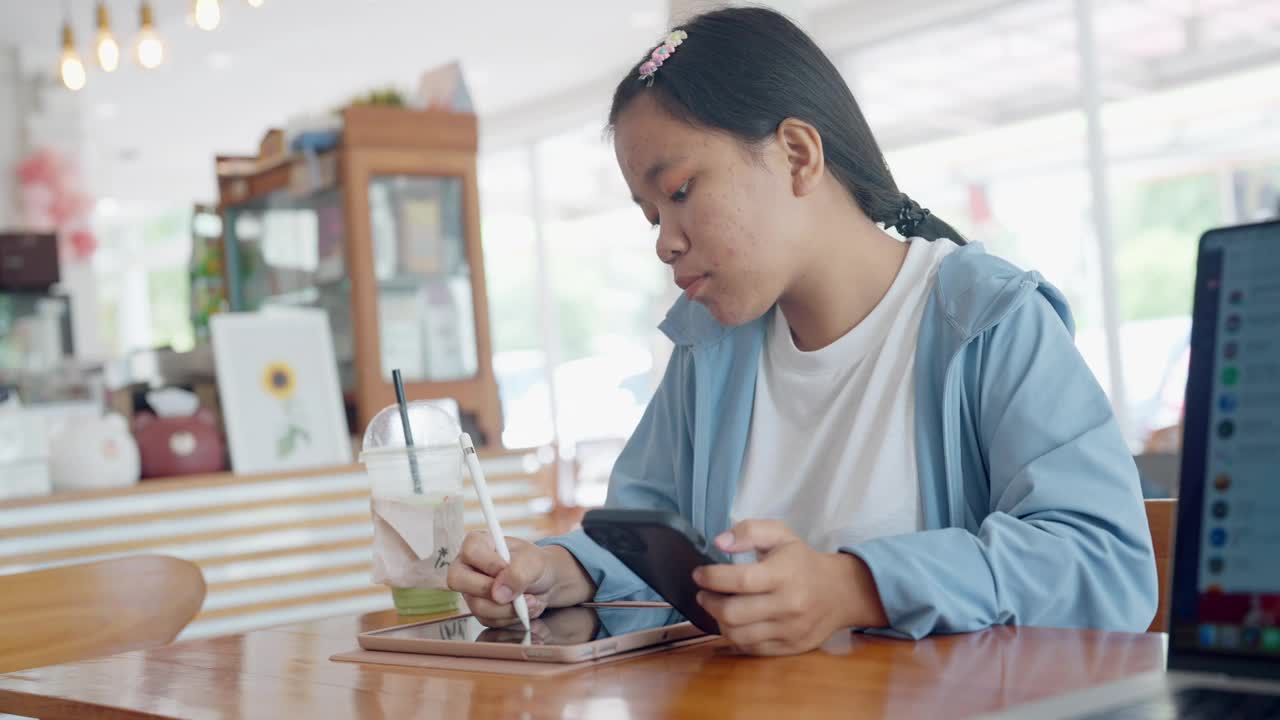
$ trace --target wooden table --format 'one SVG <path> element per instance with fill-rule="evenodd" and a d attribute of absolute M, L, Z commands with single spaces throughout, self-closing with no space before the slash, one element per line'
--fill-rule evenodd
<path fill-rule="evenodd" d="M 393 611 L 321 620 L 20 672 L 0 676 L 0 711 L 44 718 L 408 718 L 703 718 L 883 717 L 960 718 L 1164 667 L 1164 635 L 1002 627 L 979 633 L 910 642 L 840 634 L 822 649 L 802 656 L 769 659 L 738 656 L 720 641 L 542 679 L 331 662 L 328 656 L 355 647 L 355 633 L 403 622 Z"/>

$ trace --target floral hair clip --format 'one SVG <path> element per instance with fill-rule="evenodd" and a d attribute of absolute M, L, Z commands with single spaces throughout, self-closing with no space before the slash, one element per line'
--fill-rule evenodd
<path fill-rule="evenodd" d="M 639 80 L 647 82 L 648 86 L 652 86 L 656 72 L 663 64 L 687 38 L 688 34 L 682 30 L 675 30 L 669 34 L 665 40 L 652 51 L 650 59 L 639 66 Z"/>

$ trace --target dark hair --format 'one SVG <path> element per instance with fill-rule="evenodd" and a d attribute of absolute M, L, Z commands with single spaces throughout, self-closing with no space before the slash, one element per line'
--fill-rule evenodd
<path fill-rule="evenodd" d="M 792 117 L 814 125 L 822 139 L 826 166 L 871 220 L 898 229 L 901 234 L 934 240 L 945 237 L 964 245 L 966 240 L 943 220 L 924 209 L 899 190 L 859 106 L 839 71 L 809 36 L 782 14 L 765 8 L 739 7 L 715 10 L 698 16 L 679 26 L 688 36 L 647 81 L 639 78 L 640 65 L 649 60 L 648 53 L 616 87 L 608 121 L 612 128 L 627 105 L 643 93 L 650 93 L 673 116 L 692 125 L 725 132 L 752 146 L 772 136 L 782 121 Z"/>

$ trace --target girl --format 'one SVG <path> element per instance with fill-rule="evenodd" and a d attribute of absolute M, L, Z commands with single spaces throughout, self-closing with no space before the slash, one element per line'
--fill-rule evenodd
<path fill-rule="evenodd" d="M 659 389 L 614 467 L 606 507 L 676 510 L 727 553 L 755 553 L 754 562 L 704 567 L 695 573 L 700 601 L 735 645 L 754 654 L 786 654 L 814 649 L 840 628 L 853 627 L 910 637 L 969 631 L 1003 623 L 1143 631 L 1158 602 L 1154 560 L 1135 468 L 1105 396 L 1073 345 L 1073 321 L 1062 295 L 1040 277 L 989 255 L 899 191 L 862 114 L 836 67 L 798 27 L 770 9 L 732 8 L 703 14 L 673 33 L 617 85 L 610 115 L 617 161 L 640 209 L 657 230 L 656 252 L 684 293 L 661 326 L 676 346 Z M 511 599 L 524 592 L 531 614 L 588 601 L 659 599 L 636 575 L 579 531 L 533 544 L 510 538 L 511 564 L 502 562 L 487 534 L 469 534 L 448 577 L 475 615 L 492 626 L 515 622 Z M 897 228 L 904 243 L 880 226 Z"/>

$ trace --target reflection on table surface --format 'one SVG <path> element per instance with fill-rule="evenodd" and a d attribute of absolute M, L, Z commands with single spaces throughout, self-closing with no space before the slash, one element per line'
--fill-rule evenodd
<path fill-rule="evenodd" d="M 90 704 L 178 717 L 463 717 L 482 718 L 567 717 L 649 718 L 723 716 L 739 718 L 822 717 L 964 717 L 1163 667 L 1164 635 L 1002 627 L 982 632 L 911 642 L 851 634 L 836 635 L 819 651 L 786 658 L 744 658 L 721 640 L 543 679 L 331 662 L 330 655 L 356 648 L 356 634 L 417 620 L 386 611 L 322 620 L 0 676 L 0 712 L 38 711 L 43 716 L 84 714 Z"/>

